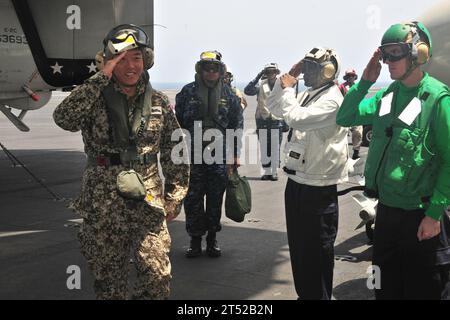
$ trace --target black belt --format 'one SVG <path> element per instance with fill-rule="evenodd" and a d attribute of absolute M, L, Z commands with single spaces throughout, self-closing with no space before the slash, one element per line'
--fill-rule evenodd
<path fill-rule="evenodd" d="M 288 169 L 285 165 L 282 169 L 288 174 L 292 175 L 296 175 L 296 171 L 291 169 Z"/>
<path fill-rule="evenodd" d="M 110 154 L 102 154 L 94 157 L 88 156 L 88 162 L 92 165 L 102 166 L 105 167 L 122 165 L 126 166 L 134 164 L 138 164 L 145 165 L 157 162 L 157 155 L 148 153 L 146 154 L 140 155 L 135 159 L 128 160 L 123 163 L 121 159 L 121 153 L 112 153 Z"/>

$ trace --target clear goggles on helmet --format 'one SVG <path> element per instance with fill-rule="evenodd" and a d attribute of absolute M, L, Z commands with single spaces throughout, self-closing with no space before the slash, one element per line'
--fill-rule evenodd
<path fill-rule="evenodd" d="M 389 61 L 394 62 L 398 61 L 406 57 L 410 54 L 411 49 L 410 44 L 406 43 L 397 43 L 393 44 L 386 44 L 379 47 L 379 50 L 380 48 L 382 54 L 380 58 L 383 62 Z"/>
<path fill-rule="evenodd" d="M 128 29 L 122 30 L 113 36 L 109 38 L 108 45 L 110 51 L 116 54 L 132 49 L 142 46 L 149 47 L 149 42 L 147 34 L 143 30 L 136 28 Z"/>
<path fill-rule="evenodd" d="M 200 56 L 200 60 L 210 60 L 221 61 L 221 59 L 222 55 L 219 52 L 215 51 L 204 51 L 206 52 L 202 52 Z"/>

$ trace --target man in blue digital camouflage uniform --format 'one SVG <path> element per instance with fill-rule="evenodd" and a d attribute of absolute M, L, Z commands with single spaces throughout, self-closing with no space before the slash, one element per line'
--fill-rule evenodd
<path fill-rule="evenodd" d="M 183 87 L 182 91 L 176 95 L 176 115 L 181 127 L 190 132 L 191 162 L 190 170 L 191 175 L 188 194 L 184 202 L 186 218 L 186 229 L 191 238 L 190 246 L 186 252 L 186 256 L 190 258 L 200 256 L 202 252 L 201 242 L 202 236 L 208 233 L 206 239 L 207 246 L 206 251 L 209 257 L 218 257 L 222 254 L 216 240 L 216 232 L 221 231 L 221 209 L 229 171 L 238 164 L 239 139 L 233 137 L 233 146 L 227 148 L 227 142 L 224 138 L 227 129 L 243 129 L 242 109 L 238 98 L 231 90 L 229 86 L 223 84 L 225 69 L 220 52 L 214 51 L 206 51 L 201 54 L 200 59 L 196 64 L 196 70 L 195 81 Z M 211 149 L 212 142 L 208 141 L 203 142 L 202 136 L 207 141 L 205 134 L 213 133 L 215 137 L 213 141 L 220 146 Z M 223 137 L 217 137 L 215 133 L 219 133 Z M 208 153 L 210 157 L 204 157 Z M 219 152 L 223 153 L 222 157 Z"/>

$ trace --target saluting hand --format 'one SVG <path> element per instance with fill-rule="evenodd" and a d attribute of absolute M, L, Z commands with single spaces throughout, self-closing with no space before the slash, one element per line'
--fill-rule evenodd
<path fill-rule="evenodd" d="M 297 63 L 293 65 L 293 66 L 289 72 L 289 75 L 293 76 L 294 78 L 298 78 L 301 73 L 302 73 L 303 61 L 304 60 L 302 60 Z"/>
<path fill-rule="evenodd" d="M 102 71 L 108 78 L 111 78 L 113 73 L 113 71 L 116 66 L 122 58 L 126 55 L 126 51 L 125 51 L 121 53 L 106 61 L 106 62 Z"/>
<path fill-rule="evenodd" d="M 264 69 L 258 73 L 255 79 L 256 81 L 260 81 L 258 80 L 264 75 L 265 69 Z"/>
<path fill-rule="evenodd" d="M 382 67 L 380 62 L 379 61 L 379 60 L 381 56 L 381 49 L 377 48 L 365 69 L 362 76 L 362 79 L 372 82 L 376 82 L 380 74 L 381 68 Z"/>
<path fill-rule="evenodd" d="M 283 89 L 290 87 L 293 87 L 297 82 L 297 78 L 287 73 L 280 77 L 280 84 Z"/>

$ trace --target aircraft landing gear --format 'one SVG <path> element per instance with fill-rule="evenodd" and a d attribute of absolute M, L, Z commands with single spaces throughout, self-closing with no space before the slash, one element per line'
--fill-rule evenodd
<path fill-rule="evenodd" d="M 374 234 L 374 220 L 370 220 L 372 221 L 368 221 L 365 225 L 365 228 L 366 234 L 370 241 L 371 244 L 373 242 Z"/>

